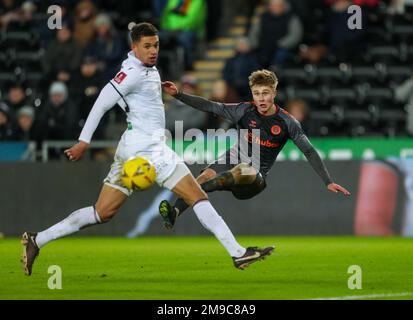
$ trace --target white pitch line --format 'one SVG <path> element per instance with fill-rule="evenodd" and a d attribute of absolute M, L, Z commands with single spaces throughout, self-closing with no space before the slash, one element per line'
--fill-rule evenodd
<path fill-rule="evenodd" d="M 413 292 L 403 292 L 401 293 L 386 293 L 380 294 L 360 295 L 345 296 L 337 297 L 331 297 L 319 298 L 309 299 L 312 300 L 350 300 L 367 299 L 380 298 L 393 297 L 412 296 L 413 298 Z"/>

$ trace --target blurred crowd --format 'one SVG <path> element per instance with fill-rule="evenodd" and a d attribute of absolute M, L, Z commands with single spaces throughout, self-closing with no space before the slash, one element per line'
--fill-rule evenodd
<path fill-rule="evenodd" d="M 152 0 L 126 1 L 104 0 L 53 1 L 61 7 L 62 29 L 52 30 L 47 27 L 47 5 L 42 1 L 0 0 L 0 26 L 1 30 L 0 51 L 0 140 L 42 141 L 47 140 L 72 140 L 77 137 L 94 102 L 104 84 L 115 75 L 130 46 L 127 28 L 129 22 L 150 21 L 160 28 L 161 52 L 165 50 L 168 54 L 159 58 L 159 67 L 164 78 L 177 80 L 172 68 L 182 58 L 182 70 L 186 71 L 179 82 L 185 92 L 203 95 L 199 82 L 192 74 L 195 59 L 203 56 L 205 44 L 226 33 L 222 25 L 228 25 L 221 1 L 207 0 Z M 350 30 L 347 26 L 347 9 L 352 3 L 363 7 L 363 15 L 380 10 L 390 15 L 403 14 L 412 8 L 413 0 L 305 0 L 278 0 L 258 1 L 235 1 L 232 10 L 248 17 L 246 32 L 236 40 L 235 55 L 227 60 L 222 71 L 222 79 L 214 83 L 210 99 L 223 102 L 245 101 L 252 100 L 248 84 L 248 75 L 255 69 L 307 63 L 321 65 L 333 58 L 338 62 L 347 60 L 365 49 L 366 18 L 362 30 Z M 184 120 L 184 128 L 228 128 L 229 124 L 212 116 L 195 111 L 172 99 L 166 105 L 167 128 L 174 132 L 174 120 Z M 311 134 L 311 126 L 306 124 L 311 109 L 304 99 L 289 99 L 284 106 L 296 117 Z M 118 107 L 105 116 L 95 135 L 94 139 L 112 139 L 107 130 L 107 124 L 112 120 L 121 122 L 123 115 Z M 413 110 L 413 74 L 397 87 L 397 100 L 406 102 Z M 413 134 L 413 118 L 408 125 Z M 255 15 L 258 5 L 265 8 Z M 316 17 L 322 26 L 313 22 Z M 315 12 L 321 16 L 314 17 Z"/>
<path fill-rule="evenodd" d="M 130 39 L 126 26 L 131 22 L 149 21 L 159 27 L 162 46 L 159 64 L 162 74 L 168 77 L 173 76 L 167 68 L 174 64 L 175 53 L 179 47 L 183 53 L 181 71 L 192 70 L 197 45 L 213 39 L 217 36 L 221 7 L 217 1 L 203 0 L 153 0 L 127 1 L 99 0 L 95 1 L 85 0 L 72 1 L 58 0 L 51 3 L 60 7 L 54 20 L 62 22 L 59 29 L 49 29 L 48 24 L 51 13 L 47 14 L 50 3 L 43 1 L 0 0 L 0 7 L 0 60 L 2 67 L 0 71 L 0 140 L 20 140 L 40 142 L 46 140 L 74 140 L 79 133 L 93 104 L 103 85 L 117 73 L 130 47 Z M 109 118 L 122 122 L 123 113 L 115 108 L 104 118 L 95 135 L 95 139 L 108 139 L 107 128 Z M 165 56 L 161 55 L 165 51 L 169 53 Z"/>

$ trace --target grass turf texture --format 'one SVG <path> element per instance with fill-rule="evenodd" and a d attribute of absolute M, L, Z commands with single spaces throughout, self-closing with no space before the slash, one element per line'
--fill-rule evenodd
<path fill-rule="evenodd" d="M 31 277 L 24 276 L 19 264 L 22 248 L 17 238 L 0 240 L 0 299 L 301 299 L 409 292 L 413 291 L 412 269 L 413 265 L 413 240 L 404 238 L 310 237 L 239 237 L 240 244 L 262 246 L 276 244 L 276 249 L 272 256 L 251 266 L 243 271 L 234 268 L 231 260 L 215 238 L 209 237 L 147 237 L 135 239 L 115 238 L 66 238 L 51 243 L 42 249 Z M 348 290 L 347 281 L 350 276 L 347 272 L 349 265 L 359 265 L 362 269 L 362 290 Z M 52 265 L 59 265 L 62 270 L 62 290 L 48 290 L 47 283 L 49 278 L 48 269 Z M 413 295 L 398 297 L 386 297 L 386 299 L 413 299 Z"/>

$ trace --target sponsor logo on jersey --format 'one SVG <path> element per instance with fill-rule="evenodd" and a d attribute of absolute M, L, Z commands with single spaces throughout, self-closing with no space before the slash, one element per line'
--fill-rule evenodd
<path fill-rule="evenodd" d="M 256 121 L 255 120 L 251 120 L 249 124 L 250 127 L 255 128 L 256 128 Z"/>
<path fill-rule="evenodd" d="M 274 135 L 279 135 L 281 132 L 281 127 L 278 125 L 273 125 L 271 128 L 271 133 Z"/>
<path fill-rule="evenodd" d="M 126 78 L 127 74 L 122 71 L 118 73 L 114 79 L 115 82 L 119 84 Z"/>
<path fill-rule="evenodd" d="M 262 146 L 270 148 L 276 148 L 281 144 L 272 142 L 268 139 L 264 140 L 259 137 L 255 135 L 251 132 L 249 132 L 243 136 L 249 143 L 254 143 L 259 144 Z"/>

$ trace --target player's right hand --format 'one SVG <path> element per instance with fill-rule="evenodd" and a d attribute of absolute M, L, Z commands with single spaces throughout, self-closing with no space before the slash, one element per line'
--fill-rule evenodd
<path fill-rule="evenodd" d="M 330 183 L 327 187 L 329 191 L 336 193 L 342 193 L 347 196 L 350 196 L 350 192 L 346 189 L 343 187 L 335 183 Z"/>
<path fill-rule="evenodd" d="M 74 161 L 76 161 L 80 159 L 88 148 L 89 146 L 89 144 L 83 141 L 80 141 L 70 148 L 64 151 L 69 160 Z"/>
<path fill-rule="evenodd" d="M 163 90 L 168 94 L 172 96 L 176 95 L 178 93 L 178 89 L 176 85 L 172 82 L 170 81 L 166 81 L 161 83 L 162 85 Z"/>

